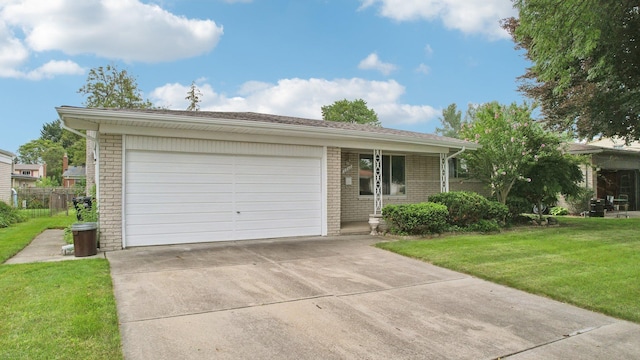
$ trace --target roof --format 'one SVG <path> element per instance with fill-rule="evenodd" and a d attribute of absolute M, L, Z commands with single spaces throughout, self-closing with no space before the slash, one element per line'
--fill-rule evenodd
<path fill-rule="evenodd" d="M 16 155 L 8 151 L 0 149 L 0 155 L 2 155 L 12 158 L 16 157 L 14 156 Z"/>
<path fill-rule="evenodd" d="M 121 109 L 85 108 L 64 106 L 56 108 L 65 126 L 80 130 L 99 130 L 102 125 L 118 126 L 151 127 L 180 130 L 213 131 L 223 131 L 247 134 L 269 134 L 340 139 L 368 139 L 425 145 L 444 146 L 459 149 L 463 147 L 473 150 L 480 148 L 480 145 L 462 140 L 430 134 L 359 124 L 346 123 L 250 112 L 222 112 L 188 111 L 157 109 Z"/>
<path fill-rule="evenodd" d="M 85 167 L 83 166 L 69 166 L 69 167 L 62 175 L 63 178 L 83 178 L 86 176 L 85 173 Z"/>
<path fill-rule="evenodd" d="M 11 174 L 11 178 L 14 179 L 24 180 L 29 181 L 35 181 L 39 180 L 39 178 L 28 175 L 15 174 Z"/>
<path fill-rule="evenodd" d="M 640 156 L 640 152 L 635 150 L 625 149 L 618 149 L 607 147 L 585 144 L 575 143 L 571 143 L 568 148 L 568 152 L 572 154 L 591 154 L 604 153 L 622 155 L 636 156 Z"/>
<path fill-rule="evenodd" d="M 43 165 L 41 164 L 14 164 L 14 170 L 39 170 L 41 169 Z"/>
<path fill-rule="evenodd" d="M 0 149 L 0 163 L 10 164 L 12 163 L 15 156 L 14 154 L 8 151 Z"/>

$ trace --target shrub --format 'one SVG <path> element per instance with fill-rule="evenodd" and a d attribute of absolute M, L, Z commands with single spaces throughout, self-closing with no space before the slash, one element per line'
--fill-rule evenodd
<path fill-rule="evenodd" d="M 495 201 L 492 201 L 477 193 L 464 191 L 456 191 L 452 192 L 435 194 L 429 197 L 429 201 L 445 205 L 448 209 L 448 223 L 452 226 L 467 228 L 471 225 L 482 220 L 496 220 L 501 222 L 505 221 L 508 211 L 507 207 Z"/>
<path fill-rule="evenodd" d="M 2 201 L 0 201 L 0 228 L 7 227 L 15 223 L 26 221 L 27 217 L 23 214 L 21 214 L 18 210 L 13 208 L 9 205 Z"/>
<path fill-rule="evenodd" d="M 579 214 L 585 211 L 590 211 L 590 201 L 595 195 L 593 190 L 585 187 L 580 190 L 576 195 L 571 196 L 567 196 L 565 200 L 567 201 L 569 209 L 568 210 L 573 214 Z"/>
<path fill-rule="evenodd" d="M 563 207 L 552 207 L 550 211 L 550 215 L 557 216 L 568 215 L 569 213 L 568 209 L 567 209 Z"/>
<path fill-rule="evenodd" d="M 482 233 L 499 232 L 500 230 L 500 226 L 496 220 L 494 219 L 490 220 L 482 219 L 477 222 L 473 224 L 470 225 L 468 229 L 471 231 L 474 231 Z"/>
<path fill-rule="evenodd" d="M 445 205 L 428 202 L 426 203 L 394 205 L 387 205 L 382 210 L 382 215 L 389 226 L 391 231 L 395 233 L 417 235 L 431 233 L 442 233 L 447 227 L 447 221 L 448 211 Z"/>
<path fill-rule="evenodd" d="M 510 221 L 516 218 L 521 214 L 526 213 L 531 213 L 533 205 L 530 201 L 524 198 L 515 196 L 508 196 L 506 203 L 509 212 L 508 217 Z"/>

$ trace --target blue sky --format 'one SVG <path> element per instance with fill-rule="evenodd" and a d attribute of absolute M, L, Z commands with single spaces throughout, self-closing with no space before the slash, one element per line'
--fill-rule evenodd
<path fill-rule="evenodd" d="M 84 99 L 77 91 L 85 82 L 89 69 L 113 64 L 135 76 L 144 95 L 156 105 L 182 110 L 188 106 L 185 96 L 193 80 L 202 93 L 201 110 L 224 111 L 250 111 L 321 119 L 321 107 L 342 99 L 365 99 L 386 127 L 431 133 L 438 124 L 442 109 L 454 102 L 464 113 L 469 103 L 477 104 L 496 100 L 502 103 L 521 102 L 526 99 L 517 91 L 516 77 L 523 74 L 529 64 L 497 22 L 502 18 L 515 15 L 510 0 L 461 1 L 454 0 L 84 0 L 2 0 L 0 8 L 0 149 L 16 152 L 20 145 L 39 137 L 42 124 L 58 119 L 54 107 L 63 105 L 82 106 Z"/>

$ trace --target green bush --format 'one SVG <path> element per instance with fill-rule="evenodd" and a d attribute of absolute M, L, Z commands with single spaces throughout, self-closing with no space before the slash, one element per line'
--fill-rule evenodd
<path fill-rule="evenodd" d="M 595 195 L 593 190 L 585 187 L 580 190 L 576 195 L 565 197 L 569 207 L 569 211 L 574 214 L 579 214 L 585 211 L 590 211 L 590 201 Z"/>
<path fill-rule="evenodd" d="M 448 211 L 445 205 L 429 202 L 425 203 L 394 205 L 387 205 L 382 210 L 382 214 L 392 233 L 416 235 L 432 233 L 442 233 L 447 227 L 447 221 Z"/>
<path fill-rule="evenodd" d="M 2 201 L 0 201 L 0 228 L 7 227 L 15 223 L 26 221 L 27 217 L 23 214 L 21 214 L 18 210 L 13 208 L 9 205 Z"/>
<path fill-rule="evenodd" d="M 481 220 L 495 220 L 503 223 L 508 213 L 508 207 L 497 202 L 492 201 L 477 193 L 464 191 L 452 191 L 454 192 L 441 193 L 433 195 L 428 198 L 430 202 L 438 203 L 446 206 L 448 210 L 448 222 L 451 226 L 458 227 L 467 228 L 473 224 L 477 223 Z"/>
<path fill-rule="evenodd" d="M 473 224 L 472 224 L 467 228 L 471 231 L 473 231 L 483 233 L 500 232 L 501 227 L 495 219 L 490 220 L 482 219 L 477 222 Z"/>
<path fill-rule="evenodd" d="M 550 215 L 555 216 L 569 215 L 569 210 L 563 207 L 552 207 L 550 211 Z"/>
<path fill-rule="evenodd" d="M 531 213 L 533 205 L 530 201 L 524 198 L 515 196 L 509 196 L 507 199 L 506 204 L 508 208 L 509 213 L 508 214 L 508 218 L 510 221 L 516 218 L 521 214 L 526 213 Z"/>

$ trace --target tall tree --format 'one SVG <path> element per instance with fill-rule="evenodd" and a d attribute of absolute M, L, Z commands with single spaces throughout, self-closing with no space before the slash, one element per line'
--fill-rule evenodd
<path fill-rule="evenodd" d="M 189 101 L 189 105 L 186 110 L 189 111 L 198 111 L 200 108 L 199 104 L 201 101 L 202 94 L 195 84 L 196 83 L 192 81 L 190 88 L 185 99 Z"/>
<path fill-rule="evenodd" d="M 323 119 L 327 121 L 344 122 L 348 123 L 367 124 L 377 126 L 381 126 L 377 115 L 374 110 L 368 108 L 366 102 L 362 99 L 358 99 L 351 101 L 345 99 L 334 102 L 332 105 L 322 106 L 321 108 Z"/>
<path fill-rule="evenodd" d="M 637 0 L 513 0 L 514 6 L 519 12 L 519 19 L 511 18 L 503 20 L 503 27 L 511 33 L 518 48 L 523 48 L 533 65 L 521 78 L 521 91 L 538 101 L 551 128 L 575 131 L 579 137 L 590 138 L 597 136 L 619 136 L 631 140 L 640 138 L 640 9 Z"/>
<path fill-rule="evenodd" d="M 442 115 L 439 119 L 442 125 L 442 128 L 436 126 L 435 133 L 444 136 L 454 138 L 459 138 L 460 131 L 463 123 L 462 119 L 462 115 L 461 111 L 457 110 L 457 107 L 455 103 L 452 103 L 446 108 L 442 110 Z"/>
<path fill-rule="evenodd" d="M 85 106 L 95 108 L 95 107 L 110 108 L 140 108 L 138 109 L 152 108 L 153 104 L 148 100 L 143 98 L 142 94 L 138 87 L 136 79 L 125 70 L 120 70 L 114 65 L 108 65 L 104 67 L 101 66 L 90 70 L 86 82 L 77 92 L 86 96 Z"/>
<path fill-rule="evenodd" d="M 479 106 L 475 110 L 475 118 L 467 124 L 462 127 L 461 135 L 465 140 L 473 141 L 483 146 L 478 150 L 464 153 L 461 155 L 466 161 L 472 176 L 484 182 L 489 186 L 499 202 L 505 204 L 510 192 L 515 184 L 520 181 L 530 182 L 530 169 L 542 159 L 550 158 L 561 154 L 561 145 L 564 141 L 558 134 L 544 130 L 540 124 L 532 120 L 531 115 L 532 109 L 528 104 L 518 105 L 514 103 L 508 106 L 500 105 L 497 101 Z"/>

